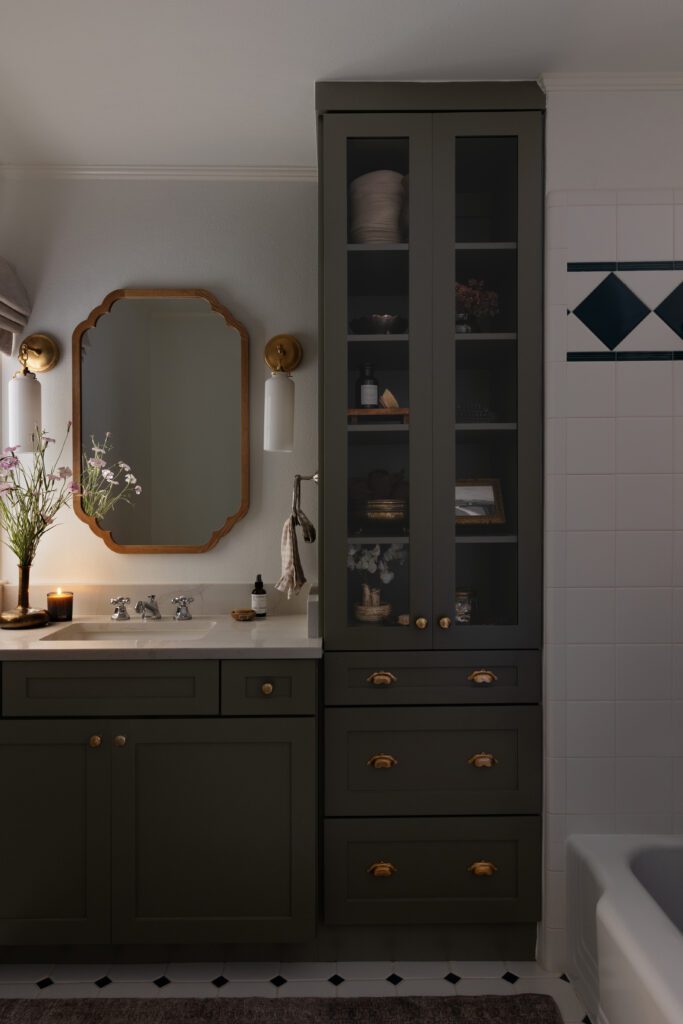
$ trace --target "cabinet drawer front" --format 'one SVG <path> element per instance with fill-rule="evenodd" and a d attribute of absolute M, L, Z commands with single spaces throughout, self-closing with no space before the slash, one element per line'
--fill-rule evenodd
<path fill-rule="evenodd" d="M 541 809 L 541 707 L 471 708 L 413 708 L 333 709 L 326 711 L 326 815 L 384 815 L 536 813 Z"/>
<path fill-rule="evenodd" d="M 2 694 L 4 716 L 61 717 L 72 716 L 205 715 L 218 713 L 218 662 L 182 660 L 170 661 L 124 661 L 7 662 L 3 665 Z"/>
<path fill-rule="evenodd" d="M 265 660 L 228 660 L 221 662 L 221 714 L 229 716 L 236 715 L 314 715 L 316 708 L 317 663 L 310 660 Z"/>
<path fill-rule="evenodd" d="M 467 818 L 405 818 L 386 820 L 328 820 L 325 824 L 325 922 L 334 925 L 363 924 L 392 925 L 529 922 L 540 918 L 540 817 L 529 817 Z"/>
<path fill-rule="evenodd" d="M 424 653 L 393 653 L 389 655 L 380 652 L 324 655 L 325 701 L 327 705 L 412 705 L 460 703 L 531 703 L 541 700 L 541 668 L 540 651 L 474 651 L 458 654 Z"/>

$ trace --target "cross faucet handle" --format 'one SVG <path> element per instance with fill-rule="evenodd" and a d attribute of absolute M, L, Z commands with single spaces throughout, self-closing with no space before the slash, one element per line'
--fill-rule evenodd
<path fill-rule="evenodd" d="M 176 605 L 175 619 L 178 621 L 184 621 L 191 620 L 192 616 L 189 609 L 189 604 L 194 603 L 194 598 L 191 596 L 186 596 L 183 595 L 172 598 L 172 603 Z"/>
<path fill-rule="evenodd" d="M 110 604 L 114 606 L 114 611 L 111 617 L 112 620 L 117 621 L 125 621 L 130 619 L 126 606 L 130 603 L 130 597 L 119 596 L 110 598 Z"/>

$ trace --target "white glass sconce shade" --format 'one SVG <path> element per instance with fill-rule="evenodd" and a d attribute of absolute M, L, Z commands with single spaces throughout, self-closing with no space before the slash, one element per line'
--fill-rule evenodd
<path fill-rule="evenodd" d="M 294 398 L 295 388 L 293 378 L 286 372 L 273 372 L 265 383 L 264 422 L 264 451 L 289 452 L 293 451 L 294 435 Z"/>
<path fill-rule="evenodd" d="M 9 429 L 8 446 L 20 446 L 20 454 L 30 454 L 33 450 L 33 438 L 41 426 L 41 386 L 35 375 L 27 371 L 20 371 L 10 381 L 8 387 L 8 422 Z"/>

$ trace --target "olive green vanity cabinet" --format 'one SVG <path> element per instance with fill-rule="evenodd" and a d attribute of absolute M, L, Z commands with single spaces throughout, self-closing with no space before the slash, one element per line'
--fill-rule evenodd
<path fill-rule="evenodd" d="M 0 808 L 2 812 L 0 908 L 0 944 L 294 942 L 311 938 L 315 930 L 317 858 L 316 783 L 316 663 L 311 661 L 199 661 L 6 662 L 3 669 L 3 719 L 0 723 Z M 152 700 L 156 717 L 138 717 L 141 704 L 148 715 Z M 99 700 L 104 715 L 88 717 Z M 183 715 L 177 715 L 177 701 L 183 701 Z M 138 680 L 139 692 L 126 681 Z"/>

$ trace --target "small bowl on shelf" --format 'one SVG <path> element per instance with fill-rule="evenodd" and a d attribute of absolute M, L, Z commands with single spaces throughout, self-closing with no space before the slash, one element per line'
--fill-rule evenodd
<path fill-rule="evenodd" d="M 231 611 L 231 615 L 236 621 L 243 622 L 252 621 L 255 617 L 255 612 L 251 609 L 242 608 L 240 609 L 234 609 Z"/>
<path fill-rule="evenodd" d="M 404 333 L 408 324 L 407 318 L 398 314 L 370 314 L 372 315 L 357 318 L 350 321 L 350 327 L 353 334 L 397 334 Z"/>

